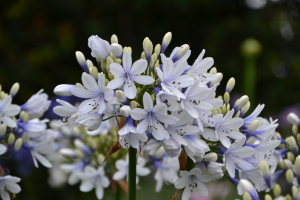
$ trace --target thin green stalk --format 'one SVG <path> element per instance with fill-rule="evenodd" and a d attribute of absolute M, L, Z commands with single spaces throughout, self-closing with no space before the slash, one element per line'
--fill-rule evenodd
<path fill-rule="evenodd" d="M 136 200 L 136 152 L 134 148 L 130 147 L 129 150 L 129 164 L 128 185 L 129 189 L 128 198 L 130 200 Z"/>
<path fill-rule="evenodd" d="M 256 78 L 256 58 L 246 58 L 245 61 L 244 78 L 244 93 L 249 96 L 249 98 L 251 105 L 255 105 L 255 96 Z"/>
<path fill-rule="evenodd" d="M 116 182 L 115 181 L 116 187 L 116 189 L 115 200 L 121 200 L 121 189 L 118 183 Z"/>

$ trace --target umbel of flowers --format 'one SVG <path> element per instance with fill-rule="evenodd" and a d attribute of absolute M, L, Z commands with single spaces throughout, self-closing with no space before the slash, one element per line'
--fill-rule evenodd
<path fill-rule="evenodd" d="M 29 100 L 24 104 L 20 106 L 12 103 L 13 99 L 19 90 L 20 86 L 19 83 L 15 83 L 12 87 L 9 93 L 4 92 L 0 84 L 0 163 L 0 195 L 3 200 L 10 200 L 10 193 L 16 194 L 21 191 L 21 187 L 17 184 L 21 179 L 17 177 L 9 175 L 9 169 L 2 166 L 4 160 L 11 159 L 15 157 L 20 151 L 28 152 L 22 155 L 30 154 L 34 164 L 38 168 L 38 161 L 47 168 L 52 166 L 45 155 L 55 152 L 55 147 L 52 142 L 53 142 L 55 136 L 53 131 L 47 128 L 46 124 L 49 120 L 41 120 L 39 119 L 49 107 L 51 102 L 48 99 L 48 95 L 41 90 L 37 93 L 29 98 Z M 21 162 L 25 161 L 29 157 L 25 158 Z"/>
<path fill-rule="evenodd" d="M 150 173 L 149 169 L 144 167 L 147 161 L 151 161 L 157 170 L 154 177 L 157 183 L 155 188 L 157 192 L 161 190 L 164 182 L 174 184 L 177 189 L 174 199 L 182 192 L 182 199 L 187 200 L 195 189 L 200 196 L 208 196 L 208 191 L 206 183 L 220 179 L 225 175 L 229 179 L 236 185 L 239 193 L 246 199 L 259 199 L 257 191 L 268 191 L 274 187 L 277 179 L 284 171 L 275 172 L 284 150 L 275 150 L 283 141 L 275 131 L 278 125 L 275 121 L 258 117 L 265 105 L 258 105 L 252 113 L 247 113 L 250 107 L 249 97 L 245 95 L 238 99 L 233 106 L 229 104 L 230 94 L 235 84 L 235 79 L 231 78 L 226 85 L 226 89 L 223 95 L 216 97 L 216 90 L 224 76 L 213 67 L 214 61 L 211 57 L 204 58 L 204 49 L 194 62 L 188 62 L 191 52 L 189 45 L 185 44 L 179 47 L 175 47 L 170 55 L 165 55 L 165 51 L 170 43 L 172 35 L 169 31 L 164 37 L 162 43 L 155 46 L 149 38 L 145 38 L 142 45 L 143 49 L 140 60 L 132 61 L 132 47 L 122 47 L 119 43 L 116 35 L 111 36 L 111 44 L 97 36 L 91 36 L 88 40 L 88 45 L 91 50 L 91 54 L 97 61 L 97 67 L 80 52 L 76 51 L 76 58 L 83 70 L 80 83 L 59 85 L 54 89 L 54 93 L 60 96 L 74 96 L 84 99 L 79 105 L 75 106 L 63 100 L 56 100 L 60 105 L 54 108 L 54 112 L 62 118 L 53 124 L 58 127 L 68 126 L 70 133 L 77 128 L 87 131 L 84 137 L 79 136 L 59 152 L 73 158 L 73 163 L 65 164 L 60 168 L 71 174 L 69 178 L 69 184 L 81 180 L 80 190 L 84 192 L 89 191 L 95 188 L 98 199 L 103 197 L 103 189 L 109 186 L 110 182 L 105 174 L 113 172 L 113 180 L 127 192 L 124 182 L 128 181 L 128 191 L 129 199 L 135 199 L 135 192 L 138 176 L 144 176 Z M 88 138 L 107 134 L 109 138 L 116 138 L 107 152 L 100 153 L 97 149 L 101 148 L 100 139 L 94 140 Z M 101 163 L 123 149 L 129 149 L 126 158 L 111 162 L 116 164 L 114 170 Z"/>

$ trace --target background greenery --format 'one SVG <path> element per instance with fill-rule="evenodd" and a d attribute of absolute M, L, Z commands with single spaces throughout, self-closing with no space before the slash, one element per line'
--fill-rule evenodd
<path fill-rule="evenodd" d="M 121 46 L 131 46 L 133 50 L 133 58 L 138 59 L 142 50 L 142 42 L 145 36 L 149 37 L 154 44 L 161 43 L 163 35 L 170 30 L 173 34 L 172 42 L 166 53 L 168 55 L 174 47 L 189 43 L 192 51 L 190 63 L 198 56 L 202 49 L 206 49 L 205 57 L 213 57 L 217 68 L 224 76 L 222 83 L 218 90 L 218 94 L 223 94 L 227 80 L 231 77 L 235 77 L 236 83 L 233 93 L 237 94 L 235 99 L 243 94 L 243 67 L 246 63 L 240 52 L 241 43 L 246 39 L 251 37 L 256 39 L 261 43 L 263 50 L 257 61 L 256 86 L 256 103 L 265 103 L 266 107 L 262 114 L 265 117 L 273 116 L 280 119 L 280 123 L 285 124 L 286 112 L 293 108 L 300 112 L 299 105 L 300 72 L 300 44 L 299 1 L 294 0 L 268 1 L 266 5 L 258 9 L 250 8 L 244 0 L 176 0 L 172 1 L 146 0 L 123 1 L 119 0 L 50 0 L 0 0 L 0 81 L 2 88 L 8 92 L 13 83 L 18 81 L 21 85 L 21 89 L 14 102 L 23 104 L 30 96 L 42 88 L 51 96 L 55 98 L 52 91 L 58 84 L 66 83 L 73 84 L 80 81 L 82 71 L 75 58 L 75 51 L 79 50 L 83 52 L 87 58 L 92 59 L 87 43 L 88 36 L 97 35 L 104 39 L 109 41 L 112 34 L 117 34 Z M 69 186 L 55 191 L 47 186 L 47 171 L 42 167 L 33 170 L 31 174 L 23 178 L 21 184 L 23 191 L 18 195 L 18 199 L 95 199 L 94 192 L 86 194 L 80 193 L 77 186 Z M 150 178 L 140 184 L 145 188 L 137 195 L 146 195 L 157 199 L 168 199 L 175 189 L 170 186 L 156 197 L 154 193 L 154 184 Z M 111 199 L 110 192 L 106 191 L 106 198 Z M 257 3 L 265 0 L 252 0 Z M 149 189 L 145 189 L 147 184 L 150 184 Z"/>

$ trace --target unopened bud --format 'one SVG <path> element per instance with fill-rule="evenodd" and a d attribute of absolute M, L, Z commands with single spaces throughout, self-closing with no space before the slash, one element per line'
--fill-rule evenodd
<path fill-rule="evenodd" d="M 227 109 L 226 106 L 227 105 L 222 105 L 221 108 L 223 114 L 225 114 Z"/>
<path fill-rule="evenodd" d="M 145 52 L 142 52 L 141 55 L 141 59 L 146 59 Z"/>
<path fill-rule="evenodd" d="M 153 94 L 151 96 L 153 102 L 155 99 L 155 94 Z"/>
<path fill-rule="evenodd" d="M 120 90 L 117 90 L 116 93 L 116 97 L 119 102 L 125 102 L 126 100 L 126 96 L 124 92 Z"/>
<path fill-rule="evenodd" d="M 235 80 L 232 76 L 232 79 L 231 77 L 227 83 L 226 88 L 226 92 L 230 93 L 231 92 L 235 85 Z"/>
<path fill-rule="evenodd" d="M 204 156 L 204 161 L 208 162 L 212 161 L 216 161 L 218 158 L 217 154 L 213 152 L 211 153 L 209 153 Z"/>
<path fill-rule="evenodd" d="M 293 200 L 290 194 L 288 194 L 284 197 L 285 199 L 286 200 Z"/>
<path fill-rule="evenodd" d="M 29 121 L 30 117 L 30 116 L 29 112 L 25 111 L 24 112 L 24 113 L 22 117 L 23 122 L 26 123 Z"/>
<path fill-rule="evenodd" d="M 292 124 L 294 125 L 298 125 L 299 123 L 299 118 L 296 114 L 292 113 L 290 113 L 287 117 L 288 121 Z"/>
<path fill-rule="evenodd" d="M 106 72 L 108 70 L 107 67 L 107 60 L 102 60 L 101 64 L 101 68 L 103 72 Z"/>
<path fill-rule="evenodd" d="M 84 156 L 82 151 L 78 149 L 75 149 L 77 159 L 78 158 L 83 158 L 83 156 Z"/>
<path fill-rule="evenodd" d="M 85 57 L 82 52 L 78 51 L 76 51 L 75 56 L 76 54 L 76 58 L 78 62 L 82 68 L 86 73 L 89 73 L 89 71 L 86 61 Z"/>
<path fill-rule="evenodd" d="M 17 93 L 19 91 L 20 85 L 17 81 L 16 84 L 15 82 L 11 88 L 10 93 L 11 97 L 14 97 Z"/>
<path fill-rule="evenodd" d="M 217 73 L 215 74 L 216 78 L 215 80 L 211 82 L 212 85 L 219 84 L 223 78 L 223 74 L 221 73 Z"/>
<path fill-rule="evenodd" d="M 104 155 L 100 153 L 97 157 L 97 161 L 99 165 L 102 165 L 105 159 L 105 156 Z"/>
<path fill-rule="evenodd" d="M 297 125 L 294 124 L 292 127 L 292 131 L 295 136 L 298 132 L 298 128 Z"/>
<path fill-rule="evenodd" d="M 127 50 L 125 51 L 128 51 L 132 56 L 132 48 L 131 47 L 127 47 Z"/>
<path fill-rule="evenodd" d="M 295 157 L 293 153 L 289 152 L 287 154 L 287 159 L 289 159 L 292 163 L 294 161 Z"/>
<path fill-rule="evenodd" d="M 140 88 L 137 88 L 137 96 L 140 94 L 141 90 Z"/>
<path fill-rule="evenodd" d="M 13 133 L 10 133 L 8 139 L 8 145 L 12 145 L 14 143 L 15 139 L 15 137 Z"/>
<path fill-rule="evenodd" d="M 298 133 L 296 137 L 298 142 L 299 144 L 300 142 L 300 134 Z"/>
<path fill-rule="evenodd" d="M 272 197 L 268 194 L 266 194 L 264 198 L 264 200 L 272 200 Z"/>
<path fill-rule="evenodd" d="M 68 148 L 61 148 L 59 151 L 59 153 L 63 155 L 63 156 L 72 157 L 77 157 L 76 151 L 72 149 Z"/>
<path fill-rule="evenodd" d="M 115 57 L 120 58 L 121 58 L 123 53 L 123 49 L 121 45 L 114 43 L 115 44 L 111 44 L 111 51 Z"/>
<path fill-rule="evenodd" d="M 130 108 L 133 109 L 139 107 L 140 107 L 139 103 L 133 100 L 133 101 L 130 102 Z"/>
<path fill-rule="evenodd" d="M 292 189 L 292 194 L 294 198 L 298 195 L 298 188 L 296 186 L 292 186 L 291 191 Z"/>
<path fill-rule="evenodd" d="M 153 50 L 153 46 L 152 42 L 148 39 L 145 44 L 144 49 L 145 55 L 148 62 L 149 64 Z"/>
<path fill-rule="evenodd" d="M 244 192 L 243 196 L 243 200 L 252 200 L 252 198 L 248 192 Z"/>
<path fill-rule="evenodd" d="M 120 108 L 120 114 L 125 117 L 128 117 L 130 114 L 131 109 L 130 106 L 124 105 Z"/>
<path fill-rule="evenodd" d="M 163 147 L 161 146 L 155 153 L 155 157 L 158 158 L 162 158 L 164 154 L 165 151 Z"/>
<path fill-rule="evenodd" d="M 158 55 L 160 55 L 161 49 L 161 45 L 159 44 L 157 44 L 154 49 L 154 52 Z"/>
<path fill-rule="evenodd" d="M 94 66 L 91 60 L 87 59 L 89 60 L 86 61 L 88 69 L 91 70 L 92 67 Z"/>
<path fill-rule="evenodd" d="M 275 197 L 278 197 L 281 193 L 281 189 L 280 185 L 276 183 L 273 189 L 273 193 Z"/>
<path fill-rule="evenodd" d="M 73 94 L 71 93 L 71 89 L 72 89 L 77 86 L 74 85 L 68 84 L 63 84 L 56 86 L 54 89 L 54 93 L 59 96 L 72 96 Z"/>
<path fill-rule="evenodd" d="M 97 67 L 92 67 L 90 71 L 90 73 L 97 81 L 98 79 L 98 71 Z"/>
<path fill-rule="evenodd" d="M 294 154 L 297 155 L 298 149 L 298 148 L 295 138 L 292 136 L 290 136 L 287 142 L 289 145 L 289 146 Z"/>
<path fill-rule="evenodd" d="M 7 127 L 6 123 L 2 123 L 0 126 L 0 137 L 4 135 L 5 135 L 7 128 Z"/>
<path fill-rule="evenodd" d="M 299 178 L 300 174 L 300 159 L 298 156 L 295 160 L 294 164 L 295 166 L 295 173 Z"/>
<path fill-rule="evenodd" d="M 111 44 L 115 43 L 118 44 L 118 39 L 116 35 L 114 33 L 111 37 Z"/>
<path fill-rule="evenodd" d="M 294 178 L 294 174 L 292 170 L 293 169 L 289 169 L 287 170 L 285 176 L 286 174 L 286 178 L 287 182 L 291 184 L 292 183 Z"/>
<path fill-rule="evenodd" d="M 108 76 L 109 80 L 113 80 L 114 78 L 114 77 L 111 72 L 110 69 L 108 72 Z"/>
<path fill-rule="evenodd" d="M 115 61 L 115 63 L 121 64 L 121 59 L 117 58 Z"/>
<path fill-rule="evenodd" d="M 25 133 L 22 138 L 23 145 L 24 144 L 30 139 L 30 138 L 28 134 L 26 133 Z"/>
<path fill-rule="evenodd" d="M 215 67 L 211 68 L 211 69 L 209 73 L 214 75 L 218 72 L 217 71 L 216 67 Z"/>
<path fill-rule="evenodd" d="M 177 52 L 172 59 L 173 61 L 174 62 L 175 62 L 180 59 L 190 50 L 190 46 L 186 44 L 183 45 L 179 48 Z"/>
<path fill-rule="evenodd" d="M 224 103 L 228 104 L 230 99 L 230 96 L 228 92 L 227 91 L 224 95 Z"/>
<path fill-rule="evenodd" d="M 107 58 L 107 69 L 110 69 L 110 65 L 115 62 L 113 60 L 110 56 Z"/>
<path fill-rule="evenodd" d="M 76 83 L 76 87 L 83 88 L 85 87 L 80 83 Z"/>
<path fill-rule="evenodd" d="M 279 163 L 280 167 L 283 169 L 291 169 L 293 166 L 292 162 L 290 160 L 286 159 L 283 160 L 283 161 Z"/>
<path fill-rule="evenodd" d="M 233 109 L 238 110 L 239 110 L 245 106 L 246 106 L 246 105 L 249 101 L 249 97 L 246 95 L 243 96 L 235 102 L 235 105 Z"/>
<path fill-rule="evenodd" d="M 170 42 L 172 38 L 172 34 L 173 33 L 169 32 L 168 33 L 167 32 L 163 38 L 161 50 L 161 53 L 164 53 L 166 49 L 170 43 Z"/>
<path fill-rule="evenodd" d="M 253 121 L 250 126 L 248 132 L 251 133 L 255 132 L 259 126 L 260 123 L 259 120 L 258 121 L 257 119 Z"/>
<path fill-rule="evenodd" d="M 260 163 L 260 171 L 262 172 L 263 176 L 269 176 L 270 175 L 270 171 L 268 163 L 264 160 L 263 159 Z"/>

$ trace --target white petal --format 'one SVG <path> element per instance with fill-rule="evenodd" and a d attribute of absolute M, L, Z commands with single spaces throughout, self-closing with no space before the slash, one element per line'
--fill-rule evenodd
<path fill-rule="evenodd" d="M 98 86 L 101 92 L 104 93 L 105 89 L 105 78 L 103 74 L 103 72 L 101 72 L 100 74 L 99 72 L 98 79 Z"/>
<path fill-rule="evenodd" d="M 15 105 L 10 105 L 6 107 L 1 110 L 5 115 L 13 117 L 11 116 L 13 116 L 17 115 L 20 111 L 21 108 L 19 106 Z"/>
<path fill-rule="evenodd" d="M 0 190 L 0 194 L 2 199 L 5 200 L 10 200 L 10 196 L 9 193 L 3 190 Z"/>
<path fill-rule="evenodd" d="M 140 108 L 136 108 L 130 111 L 130 113 L 131 117 L 135 120 L 139 120 L 143 119 L 147 116 L 147 112 L 144 110 Z"/>
<path fill-rule="evenodd" d="M 110 183 L 109 179 L 105 176 L 101 178 L 101 183 L 102 187 L 107 188 L 108 187 Z"/>
<path fill-rule="evenodd" d="M 243 139 L 241 138 L 245 137 L 241 132 L 234 130 L 232 130 L 232 132 L 231 130 L 228 136 L 228 137 L 238 140 Z"/>
<path fill-rule="evenodd" d="M 123 160 L 119 159 L 121 160 L 117 160 L 115 164 L 116 168 L 119 170 L 123 170 L 124 168 L 128 169 L 127 168 L 128 163 Z"/>
<path fill-rule="evenodd" d="M 135 76 L 131 76 L 131 77 L 133 81 L 143 85 L 149 85 L 153 83 L 154 81 L 154 79 L 152 77 L 144 75 L 133 75 Z"/>
<path fill-rule="evenodd" d="M 83 84 L 85 87 L 87 89 L 94 92 L 99 92 L 99 88 L 97 83 L 94 77 L 88 74 L 83 74 L 82 76 L 82 80 Z"/>
<path fill-rule="evenodd" d="M 210 141 L 219 141 L 219 139 L 216 134 L 214 129 L 212 129 L 204 128 L 203 132 L 201 133 L 204 138 Z"/>
<path fill-rule="evenodd" d="M 142 176 L 146 176 L 151 172 L 150 169 L 144 167 L 142 168 L 137 168 L 137 175 Z"/>
<path fill-rule="evenodd" d="M 180 76 L 173 81 L 178 82 L 178 87 L 183 88 L 188 87 L 193 84 L 194 80 L 191 76 L 187 75 L 184 75 Z"/>
<path fill-rule="evenodd" d="M 225 157 L 226 159 L 226 168 L 230 176 L 233 178 L 235 177 L 235 167 L 231 159 L 227 156 Z"/>
<path fill-rule="evenodd" d="M 185 188 L 182 195 L 182 200 L 189 200 L 192 194 L 192 191 L 194 190 L 189 189 L 191 188 L 187 186 L 186 188 L 185 186 Z"/>
<path fill-rule="evenodd" d="M 223 123 L 223 121 L 221 124 L 222 126 L 227 128 L 230 129 L 237 129 L 241 127 L 244 123 L 244 120 L 240 118 L 233 118 L 229 120 L 228 121 Z"/>
<path fill-rule="evenodd" d="M 5 145 L 1 144 L 0 145 L 0 155 L 4 154 L 5 153 L 7 148 L 6 147 Z"/>
<path fill-rule="evenodd" d="M 5 123 L 6 123 L 7 126 L 12 128 L 17 126 L 16 122 L 12 119 L 9 117 L 5 115 L 1 115 L 3 116 L 0 116 L 0 121 L 1 121 Z"/>
<path fill-rule="evenodd" d="M 52 164 L 43 156 L 41 154 L 35 153 L 34 155 L 37 160 L 44 166 L 48 168 L 51 168 L 52 166 Z"/>
<path fill-rule="evenodd" d="M 5 184 L 8 190 L 12 193 L 19 193 L 21 190 L 20 186 L 18 184 L 9 182 L 6 182 Z"/>
<path fill-rule="evenodd" d="M 162 124 L 161 124 L 155 120 L 157 122 L 154 122 L 153 126 L 155 126 L 154 130 L 153 128 L 152 134 L 155 139 L 160 140 L 167 139 L 167 141 L 170 137 L 169 133 L 166 131 Z"/>
<path fill-rule="evenodd" d="M 82 98 L 94 98 L 98 96 L 99 95 L 98 92 L 91 91 L 83 88 L 75 87 L 72 89 L 71 90 L 72 94 L 75 96 Z"/>
<path fill-rule="evenodd" d="M 125 80 L 123 76 L 122 77 L 116 78 L 110 81 L 107 85 L 108 88 L 115 89 L 120 87 L 124 84 Z"/>
<path fill-rule="evenodd" d="M 12 98 L 10 95 L 6 97 L 1 101 L 0 102 L 0 108 L 3 107 L 5 107 L 11 104 Z"/>
<path fill-rule="evenodd" d="M 131 55 L 127 50 L 123 55 L 123 59 L 122 61 L 125 73 L 129 73 L 132 65 L 132 60 Z"/>
<path fill-rule="evenodd" d="M 199 114 L 197 110 L 190 104 L 187 102 L 185 103 L 184 104 L 184 110 L 185 110 L 194 118 L 199 118 Z"/>
<path fill-rule="evenodd" d="M 105 90 L 105 94 L 104 92 L 105 97 L 104 97 L 106 101 L 111 101 L 114 95 L 114 91 L 110 88 L 106 88 Z"/>
<path fill-rule="evenodd" d="M 163 75 L 163 73 L 159 67 L 156 67 L 156 70 L 157 74 L 161 81 L 163 81 L 164 80 Z"/>
<path fill-rule="evenodd" d="M 123 68 L 120 64 L 116 63 L 112 63 L 110 66 L 110 70 L 113 76 L 116 78 L 124 76 L 125 73 Z"/>
<path fill-rule="evenodd" d="M 83 101 L 78 108 L 78 111 L 81 113 L 87 113 L 91 111 L 96 106 L 95 104 L 97 103 L 93 102 L 96 100 L 92 99 L 88 99 L 88 100 Z M 69 115 L 64 115 L 67 116 Z M 61 116 L 63 116 L 62 114 Z"/>
<path fill-rule="evenodd" d="M 120 170 L 122 171 L 118 171 L 114 173 L 113 178 L 115 180 L 120 180 L 124 178 L 125 178 L 125 177 L 127 174 L 125 170 Z"/>
<path fill-rule="evenodd" d="M 153 112 L 156 114 L 165 115 L 163 116 L 167 115 L 167 107 L 164 103 L 160 103 L 160 104 L 155 105 L 153 109 Z"/>
<path fill-rule="evenodd" d="M 80 191 L 85 192 L 87 192 L 91 191 L 94 187 L 94 185 L 89 181 L 83 181 L 80 186 Z"/>
<path fill-rule="evenodd" d="M 199 195 L 203 197 L 209 196 L 208 195 L 208 189 L 206 185 L 199 181 L 197 181 L 197 185 L 196 190 Z"/>
<path fill-rule="evenodd" d="M 53 108 L 53 112 L 58 115 L 61 116 L 72 116 L 70 115 L 74 114 L 74 111 L 64 106 L 57 106 Z M 77 111 L 76 109 L 75 113 L 76 112 Z"/>
<path fill-rule="evenodd" d="M 154 113 L 156 114 L 154 115 L 157 120 L 164 123 L 170 125 L 175 124 L 179 121 L 178 120 L 175 116 L 168 115 L 164 116 L 159 114 Z"/>
<path fill-rule="evenodd" d="M 176 189 L 181 189 L 187 186 L 188 186 L 190 177 L 188 176 L 184 176 L 186 177 L 181 176 L 181 177 L 177 179 L 174 185 Z"/>
<path fill-rule="evenodd" d="M 96 195 L 98 199 L 102 199 L 104 194 L 102 186 L 100 184 L 96 184 Z"/>
<path fill-rule="evenodd" d="M 174 69 L 170 75 L 170 79 L 172 76 L 172 79 L 175 79 L 181 75 L 185 70 L 187 65 L 187 61 L 185 60 L 181 61 L 180 61 L 176 67 Z"/>
<path fill-rule="evenodd" d="M 136 97 L 137 91 L 136 87 L 133 81 L 128 82 L 126 81 L 125 80 L 124 88 L 124 92 L 129 99 L 134 99 Z"/>
<path fill-rule="evenodd" d="M 230 155 L 231 154 L 240 158 L 248 158 L 252 156 L 254 154 L 255 150 L 251 147 L 247 146 L 243 146 L 243 147 L 233 150 L 230 151 Z"/>
<path fill-rule="evenodd" d="M 230 139 L 226 136 L 222 134 L 219 134 L 219 138 L 222 144 L 227 148 L 229 148 L 231 145 Z"/>
<path fill-rule="evenodd" d="M 137 128 L 137 132 L 140 133 L 144 133 L 147 129 L 149 124 L 148 121 L 147 117 L 145 117 L 142 121 L 138 123 Z"/>
<path fill-rule="evenodd" d="M 151 97 L 149 93 L 145 92 L 143 96 L 143 101 L 144 107 L 147 112 L 151 112 L 153 109 L 153 102 Z"/>
<path fill-rule="evenodd" d="M 147 68 L 147 61 L 143 59 L 141 59 L 133 63 L 132 67 L 130 71 L 130 74 L 133 75 L 140 74 L 144 72 L 145 72 L 145 71 Z"/>
<path fill-rule="evenodd" d="M 167 79 L 173 70 L 174 66 L 172 59 L 168 58 L 167 58 L 163 64 L 163 78 L 164 80 Z"/>

